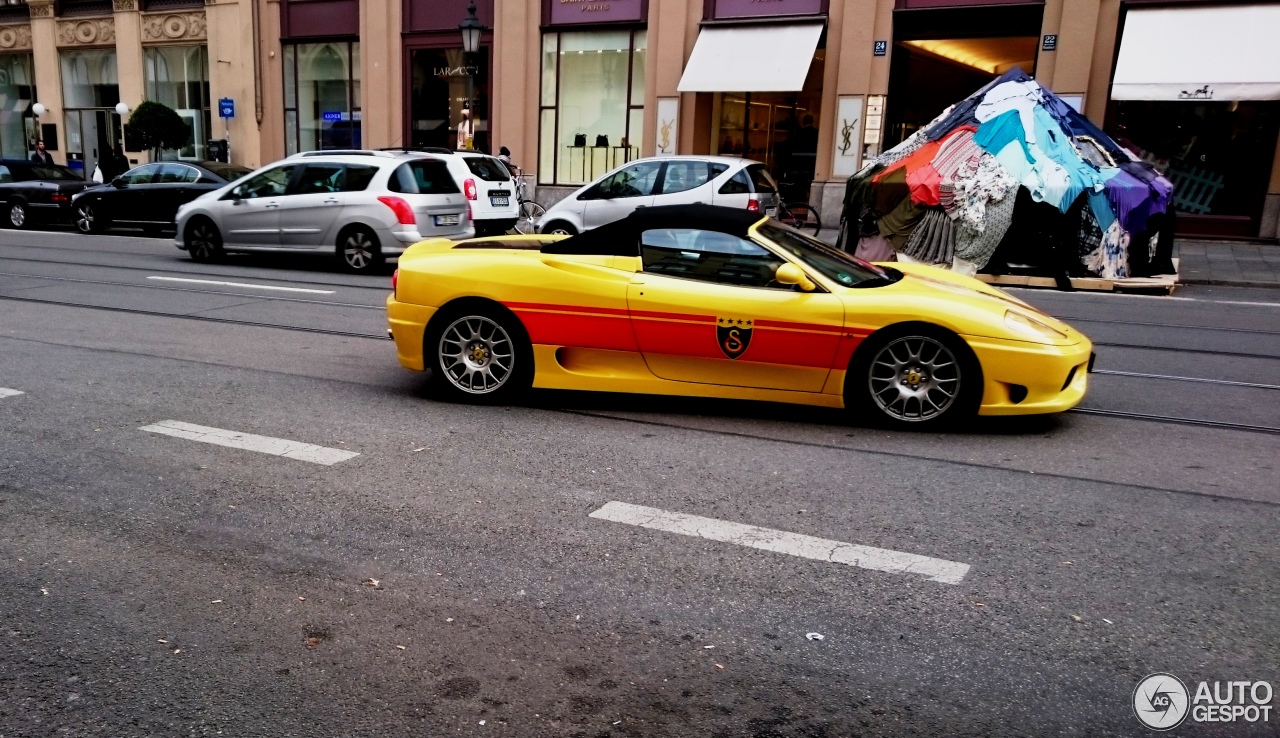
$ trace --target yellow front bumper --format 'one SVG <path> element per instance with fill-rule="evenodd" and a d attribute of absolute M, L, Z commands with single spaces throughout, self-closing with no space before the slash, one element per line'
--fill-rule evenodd
<path fill-rule="evenodd" d="M 1013 340 L 965 336 L 966 341 L 977 356 L 983 369 L 985 386 L 979 415 L 1012 415 L 1058 413 L 1071 409 L 1083 399 L 1087 388 L 1089 363 L 1092 352 L 1092 343 L 1086 339 L 1071 345 L 1049 345 Z"/>
<path fill-rule="evenodd" d="M 413 304 L 398 302 L 394 294 L 388 296 L 386 303 L 390 333 L 395 342 L 399 361 L 406 368 L 418 371 L 425 371 L 423 344 L 426 325 L 435 312 L 436 308 Z"/>

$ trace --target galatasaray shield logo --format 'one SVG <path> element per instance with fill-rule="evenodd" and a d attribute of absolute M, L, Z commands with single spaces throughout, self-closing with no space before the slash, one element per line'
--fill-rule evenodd
<path fill-rule="evenodd" d="M 737 359 L 746 351 L 750 343 L 754 321 L 746 318 L 739 318 L 719 317 L 717 324 L 717 340 L 721 350 L 729 359 Z"/>

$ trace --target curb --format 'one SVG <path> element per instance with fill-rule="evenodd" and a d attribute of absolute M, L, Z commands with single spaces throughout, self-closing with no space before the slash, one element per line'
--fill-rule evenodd
<path fill-rule="evenodd" d="M 1179 285 L 1199 285 L 1262 288 L 1280 288 L 1280 282 L 1268 282 L 1241 280 L 1217 279 L 1179 279 Z"/>

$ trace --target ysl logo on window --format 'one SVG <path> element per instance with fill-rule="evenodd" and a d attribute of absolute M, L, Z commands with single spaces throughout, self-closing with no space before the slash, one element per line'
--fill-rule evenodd
<path fill-rule="evenodd" d="M 661 122 L 660 142 L 659 149 L 666 153 L 671 145 L 670 139 L 671 135 L 671 130 L 674 124 L 675 120 L 669 120 Z"/>
<path fill-rule="evenodd" d="M 852 146 L 851 137 L 853 131 L 858 122 L 857 117 L 851 122 L 847 120 L 842 121 L 841 132 L 840 130 L 841 142 L 839 146 L 839 151 L 842 156 L 847 155 Z"/>

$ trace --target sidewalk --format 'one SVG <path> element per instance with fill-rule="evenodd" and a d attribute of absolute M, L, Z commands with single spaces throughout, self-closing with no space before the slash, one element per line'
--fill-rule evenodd
<path fill-rule="evenodd" d="M 1261 243 L 1222 241 L 1198 241 L 1179 239 L 1174 243 L 1174 256 L 1179 258 L 1179 279 L 1182 284 L 1202 284 L 1250 287 L 1280 287 L 1280 245 Z"/>

